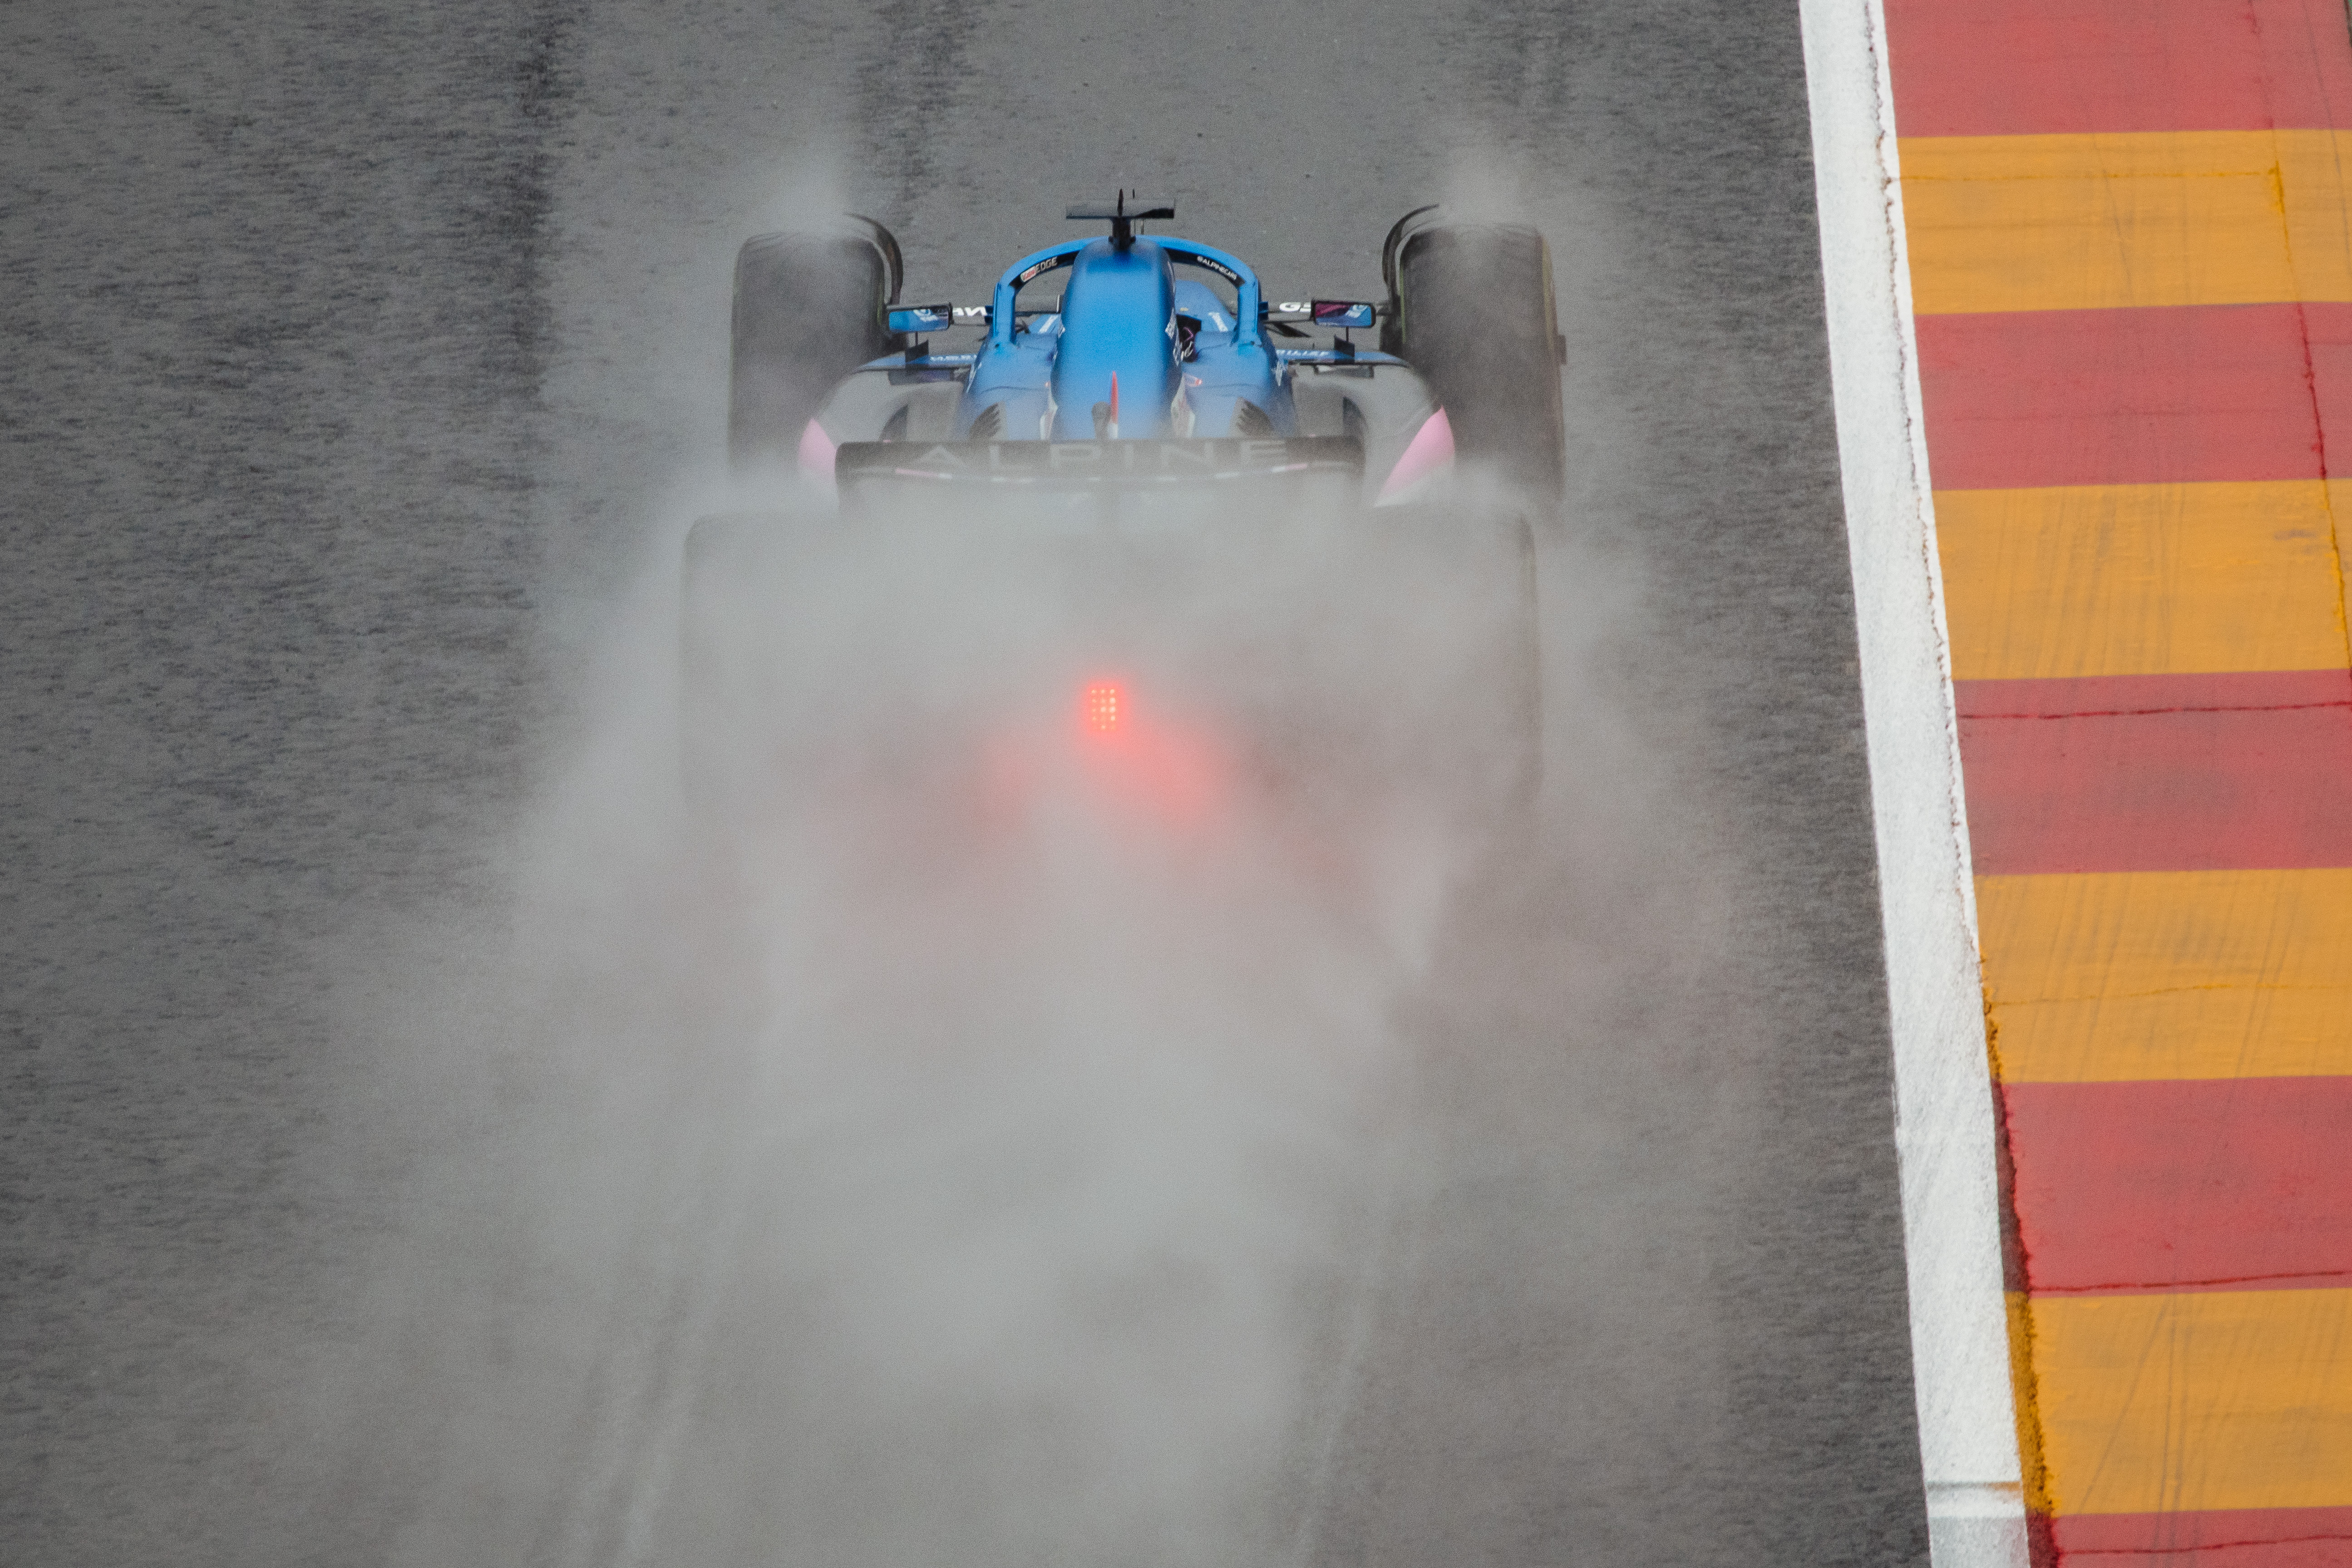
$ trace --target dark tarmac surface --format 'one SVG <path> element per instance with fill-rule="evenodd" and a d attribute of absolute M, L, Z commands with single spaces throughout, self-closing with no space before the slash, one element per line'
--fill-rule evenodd
<path fill-rule="evenodd" d="M 1378 240 L 1398 212 L 1450 192 L 1516 190 L 1552 238 L 1570 355 L 1570 505 L 1547 555 L 1554 769 L 1543 851 L 1454 936 L 1416 1014 L 1415 1133 L 1436 1174 L 1395 1222 L 1360 1341 L 1265 1561 L 1450 1565 L 1924 1563 L 1878 923 L 1794 5 L 1101 6 L 906 0 L 877 5 L 60 5 L 0 10 L 0 270 L 5 758 L 0 769 L 0 1559 L 11 1563 L 822 1562 L 783 1511 L 760 1538 L 636 1518 L 590 1400 L 548 1462 L 474 1487 L 433 1469 L 444 1430 L 380 1391 L 525 1354 L 543 1291 L 474 1258 L 463 1327 L 385 1339 L 351 1304 L 347 1280 L 405 1224 L 402 1184 L 450 1139 L 495 1142 L 509 1107 L 461 1073 L 415 1135 L 350 1104 L 351 1061 L 464 987 L 402 978 L 503 927 L 502 848 L 527 832 L 612 608 L 723 446 L 726 272 L 739 238 L 826 192 L 898 232 L 917 297 L 976 299 L 1003 259 L 1065 236 L 1059 206 L 1125 184 L 1173 197 L 1187 233 L 1255 259 L 1275 293 L 1376 294 Z"/>

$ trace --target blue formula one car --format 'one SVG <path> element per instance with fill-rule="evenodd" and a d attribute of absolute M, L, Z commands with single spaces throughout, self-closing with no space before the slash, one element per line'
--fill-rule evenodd
<path fill-rule="evenodd" d="M 1181 712 L 1217 729 L 1259 776 L 1442 774 L 1484 803 L 1531 794 L 1538 753 L 1533 534 L 1562 493 L 1561 349 L 1545 240 L 1524 225 L 1450 222 L 1433 206 L 1406 215 L 1381 248 L 1386 299 L 1273 300 L 1247 261 L 1207 244 L 1144 231 L 1174 213 L 1124 193 L 1066 215 L 1108 231 L 1035 250 L 1003 271 L 986 305 L 904 305 L 900 247 L 870 218 L 747 242 L 735 267 L 729 447 L 740 472 L 787 479 L 775 509 L 703 519 L 688 541 L 688 776 L 751 785 L 835 771 L 861 748 L 858 713 L 960 698 L 919 726 L 928 736 L 1059 689 L 1096 731 Z M 915 560 L 955 580 L 931 591 L 919 636 L 883 637 L 876 628 L 917 598 Z M 860 614 L 887 555 L 897 585 Z M 843 680 L 864 685 L 866 701 L 838 707 Z M 981 341 L 955 351 L 933 340 L 971 329 Z M 961 674 L 945 682 L 913 667 L 924 658 Z M 1048 585 L 1063 610 L 1038 610 Z"/>
<path fill-rule="evenodd" d="M 1168 441 L 1328 439 L 1356 443 L 1371 501 L 1396 504 L 1459 459 L 1503 479 L 1538 508 L 1558 500 L 1563 441 L 1557 330 L 1546 244 L 1531 227 L 1438 223 L 1435 207 L 1417 209 L 1391 229 L 1381 250 L 1386 301 L 1268 301 L 1257 273 L 1239 257 L 1185 238 L 1145 237 L 1137 226 L 1173 218 L 1171 207 L 1134 204 L 1122 193 L 1113 205 L 1072 208 L 1070 218 L 1108 222 L 1109 235 L 1040 249 L 1003 271 L 987 305 L 901 307 L 903 261 L 889 232 L 864 218 L 835 233 L 763 236 L 742 247 L 735 279 L 730 453 L 744 465 L 786 458 L 820 480 L 902 477 L 906 455 L 872 449 L 902 443 L 990 445 L 1010 449 L 934 457 L 934 468 L 960 477 L 975 458 L 1026 482 L 1031 468 L 1070 480 L 1182 477 L 1205 464 L 1203 448 L 1167 447 Z M 974 325 L 985 335 L 974 351 L 933 352 L 930 335 Z M 1318 464 L 1352 461 L 1345 448 L 1325 446 L 1281 455 Z M 1377 329 L 1379 349 L 1358 348 L 1354 333 Z M 1058 281 L 1058 300 L 1033 298 Z"/>

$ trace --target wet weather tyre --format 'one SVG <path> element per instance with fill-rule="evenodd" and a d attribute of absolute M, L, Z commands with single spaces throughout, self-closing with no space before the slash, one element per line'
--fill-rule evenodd
<path fill-rule="evenodd" d="M 1537 552 L 1533 529 L 1526 518 L 1518 517 L 1508 530 L 1515 563 L 1514 610 L 1499 676 L 1507 698 L 1505 744 L 1508 763 L 1504 817 L 1513 838 L 1525 838 L 1536 810 L 1543 778 L 1543 740 L 1540 622 Z"/>
<path fill-rule="evenodd" d="M 1382 685 L 1382 709 L 1407 715 L 1403 729 L 1387 729 L 1393 750 L 1372 758 L 1371 772 L 1384 780 L 1433 787 L 1487 838 L 1500 845 L 1522 846 L 1529 837 L 1542 785 L 1544 740 L 1537 532 L 1524 508 L 1455 503 L 1383 508 L 1366 540 L 1370 595 L 1345 608 L 1347 625 L 1370 630 L 1372 644 L 1391 650 L 1399 662 Z M 1402 599 L 1395 585 L 1412 585 Z"/>
<path fill-rule="evenodd" d="M 764 707 L 757 653 L 759 626 L 772 611 L 772 587 L 783 579 L 791 530 L 784 520 L 766 514 L 704 517 L 690 531 L 683 553 L 681 587 L 680 758 L 682 781 L 689 807 L 704 816 L 717 813 L 739 788 L 745 757 L 758 746 L 750 721 Z"/>
<path fill-rule="evenodd" d="M 761 236 L 746 242 L 738 255 L 733 284 L 729 445 L 730 459 L 739 466 L 786 459 L 796 453 L 802 432 L 835 384 L 862 363 L 893 351 L 898 342 L 887 330 L 887 311 L 897 292 L 899 269 L 896 242 L 877 224 L 870 230 Z"/>
<path fill-rule="evenodd" d="M 1438 225 L 1410 233 L 1394 255 L 1392 343 L 1427 381 L 1447 415 L 1457 454 L 1465 466 L 1496 473 L 1530 500 L 1549 508 L 1562 494 L 1565 439 L 1560 366 L 1563 359 L 1548 246 L 1539 232 L 1524 225 Z"/>

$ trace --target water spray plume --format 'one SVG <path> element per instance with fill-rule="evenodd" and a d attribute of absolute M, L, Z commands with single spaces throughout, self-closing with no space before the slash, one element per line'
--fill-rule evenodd
<path fill-rule="evenodd" d="M 431 1346 L 425 1367 L 386 1352 L 373 1400 L 410 1438 L 394 1561 L 584 1564 L 793 1560 L 851 1568 L 1007 1568 L 1100 1563 L 1194 1568 L 1279 1555 L 1312 1491 L 1299 1472 L 1346 1396 L 1330 1327 L 1361 1295 L 1352 1273 L 1400 1179 L 1390 1128 L 1405 1073 L 1397 1017 L 1420 984 L 1485 830 L 1449 794 L 1480 766 L 1473 705 L 1494 625 L 1461 528 L 1381 554 L 1358 518 L 1218 496 L 1156 529 L 1077 528 L 1030 503 L 928 500 L 849 527 L 823 483 L 831 441 L 813 424 L 773 473 L 700 485 L 653 539 L 591 696 L 586 733 L 540 804 L 514 878 L 512 973 L 484 980 L 482 1018 L 435 1051 L 468 1066 L 497 1121 L 435 1169 L 446 1190 L 424 1253 L 460 1260 L 445 1281 L 391 1257 L 384 1346 Z M 681 625 L 680 544 L 692 516 L 726 514 L 742 548 Z"/>

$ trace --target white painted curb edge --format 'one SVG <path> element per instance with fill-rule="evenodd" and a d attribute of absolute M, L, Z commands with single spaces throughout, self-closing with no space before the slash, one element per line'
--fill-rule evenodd
<path fill-rule="evenodd" d="M 1897 1129 L 1917 1411 L 1934 1568 L 2024 1568 L 2028 1555 L 2004 1305 L 1992 1101 L 1979 979 L 1976 919 L 1914 334 L 1884 16 L 1879 0 L 1801 0 L 1834 399 L 1857 620 L 1895 1064 Z"/>

